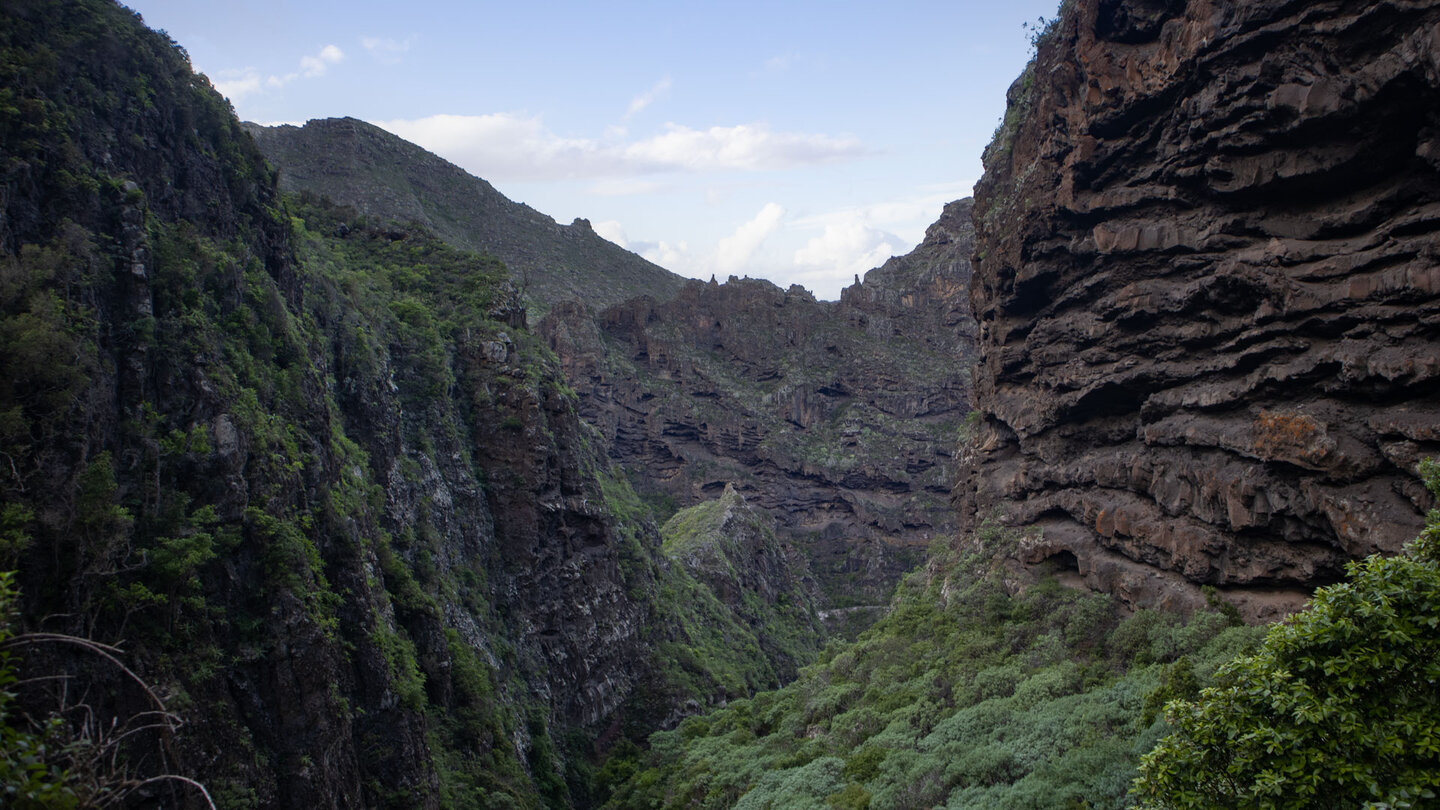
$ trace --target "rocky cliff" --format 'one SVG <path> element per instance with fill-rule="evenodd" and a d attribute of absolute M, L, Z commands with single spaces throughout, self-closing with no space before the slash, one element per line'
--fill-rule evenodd
<path fill-rule="evenodd" d="M 279 168 L 280 188 L 285 191 L 310 191 L 384 220 L 421 223 L 459 249 L 488 253 L 505 262 L 520 285 L 532 309 L 540 314 L 559 301 L 577 300 L 604 307 L 644 293 L 664 300 L 677 291 L 685 279 L 603 239 L 581 218 L 566 227 L 530 207 L 507 199 L 486 181 L 471 175 L 453 164 L 375 126 L 352 118 L 312 120 L 302 127 L 245 125 L 269 161 Z"/>
<path fill-rule="evenodd" d="M 643 297 L 594 313 L 577 304 L 557 307 L 539 325 L 581 398 L 582 413 L 610 442 L 610 454 L 663 512 L 714 498 L 732 483 L 752 506 L 774 516 L 780 536 L 806 556 L 821 588 L 821 607 L 832 609 L 884 604 L 899 575 L 919 561 L 928 543 L 955 530 L 949 497 L 954 440 L 969 410 L 969 371 L 964 360 L 973 352 L 973 326 L 966 299 L 972 235 L 968 200 L 951 204 L 913 253 L 887 262 L 844 291 L 840 302 L 821 302 L 797 285 L 785 291 L 766 281 L 732 278 L 723 284 L 691 282 L 668 302 Z"/>
<path fill-rule="evenodd" d="M 103 642 L 151 691 L 75 641 L 25 642 L 19 701 L 5 704 L 5 732 L 31 724 L 56 734 L 46 756 L 86 799 L 102 777 L 116 796 L 172 806 L 205 806 L 186 783 L 140 781 L 165 771 L 204 781 L 221 807 L 583 806 L 593 801 L 588 759 L 623 733 L 640 735 L 690 709 L 777 684 L 776 668 L 740 617 L 664 554 L 655 524 L 611 462 L 545 344 L 528 330 L 519 291 L 500 262 L 450 247 L 421 225 L 379 221 L 313 198 L 281 198 L 274 174 L 223 99 L 190 67 L 184 50 L 108 0 L 23 0 L 0 11 L 0 505 L 0 570 L 15 570 L 23 598 L 5 631 L 62 633 Z M 184 725 L 147 713 L 162 699 Z"/>
<path fill-rule="evenodd" d="M 977 254 L 972 300 L 982 329 L 975 395 L 984 420 L 968 451 L 968 481 L 960 489 L 966 519 L 1039 526 L 1022 553 L 1030 563 L 1048 560 L 1137 605 L 1195 606 L 1202 585 L 1214 586 L 1251 616 L 1269 617 L 1296 607 L 1313 587 L 1339 578 L 1345 561 L 1374 551 L 1393 551 L 1416 533 L 1431 502 L 1414 474 L 1417 460 L 1440 451 L 1440 200 L 1440 4 L 1432 2 L 1213 2 L 1205 0 L 1084 0 L 1069 5 L 1040 43 L 1037 58 L 1010 90 L 1008 113 L 990 148 L 976 198 Z"/>

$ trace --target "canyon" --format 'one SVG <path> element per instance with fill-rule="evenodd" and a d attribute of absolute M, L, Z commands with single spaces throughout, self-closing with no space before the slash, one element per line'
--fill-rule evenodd
<path fill-rule="evenodd" d="M 949 495 L 957 471 L 953 461 L 954 439 L 970 409 L 969 370 L 976 330 L 966 300 L 974 238 L 969 200 L 950 204 L 915 250 L 865 274 L 835 302 L 819 301 L 798 285 L 785 291 L 765 280 L 733 277 L 720 284 L 683 280 L 600 238 L 582 220 L 566 227 L 497 193 L 488 183 L 376 127 L 353 119 L 327 119 L 296 126 L 246 127 L 278 172 L 280 189 L 320 195 L 384 220 L 419 222 L 459 249 L 480 250 L 501 259 L 521 283 L 534 328 L 558 356 L 568 384 L 580 395 L 580 414 L 604 435 L 608 451 L 662 520 L 675 510 L 715 498 L 730 484 L 776 520 L 779 533 L 810 565 L 823 608 L 852 634 L 881 612 L 900 576 L 922 560 L 927 546 L 956 530 Z"/>
<path fill-rule="evenodd" d="M 242 124 L 177 43 L 110 0 L 15 0 L 0 32 L 0 540 L 0 650 L 0 675 L 24 680 L 0 698 L 5 730 L 64 729 L 80 751 L 104 750 L 128 802 L 198 807 L 197 783 L 222 807 L 416 807 L 843 806 L 1123 806 L 1137 758 L 1163 733 L 1165 699 L 1192 696 L 1259 636 L 1254 626 L 1290 615 L 1366 554 L 1399 554 L 1437 504 L 1416 470 L 1440 443 L 1440 2 L 1077 0 L 1035 35 L 1036 57 L 1012 87 L 973 199 L 950 202 L 916 248 L 859 277 L 834 302 L 755 278 L 686 280 L 599 237 L 583 218 L 563 226 L 427 151 L 354 118 L 275 127 Z"/>

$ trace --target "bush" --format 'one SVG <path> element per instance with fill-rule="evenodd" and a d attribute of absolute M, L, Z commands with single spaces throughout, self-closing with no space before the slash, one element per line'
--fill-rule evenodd
<path fill-rule="evenodd" d="M 1257 654 L 1240 657 L 1219 669 L 1216 685 L 1201 692 L 1197 701 L 1172 701 L 1165 713 L 1177 730 L 1144 757 L 1134 790 L 1148 808 L 1193 808 L 1414 807 L 1433 801 L 1440 786 L 1440 590 L 1440 513 L 1432 511 L 1427 529 L 1400 557 L 1373 557 L 1350 565 L 1348 582 L 1319 590 L 1308 609 L 1271 628 Z M 1422 467 L 1432 490 L 1440 490 L 1440 473 L 1430 463 Z"/>

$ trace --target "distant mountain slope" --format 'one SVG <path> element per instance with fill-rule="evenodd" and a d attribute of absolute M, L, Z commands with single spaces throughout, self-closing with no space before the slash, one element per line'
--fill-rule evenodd
<path fill-rule="evenodd" d="M 507 265 L 536 310 L 546 310 L 561 301 L 574 299 L 605 307 L 641 294 L 667 300 L 686 280 L 596 235 L 583 218 L 567 226 L 525 205 L 508 200 L 488 182 L 423 149 L 373 125 L 351 118 L 312 120 L 302 127 L 246 125 L 268 160 L 279 170 L 282 191 L 311 191 L 370 215 L 423 223 L 450 244 L 463 249 L 493 254 Z"/>
<path fill-rule="evenodd" d="M 558 355 L 571 385 L 581 396 L 581 413 L 611 441 L 610 456 L 620 461 L 642 493 L 671 508 L 708 501 L 732 483 L 753 506 L 774 516 L 777 534 L 808 557 L 826 610 L 884 604 L 902 574 L 920 561 L 929 544 L 956 531 L 949 499 L 954 445 L 970 408 L 969 362 L 976 342 L 967 294 L 973 238 L 968 199 L 950 204 L 913 253 L 892 259 L 843 292 L 841 302 L 819 301 L 797 285 L 786 291 L 765 280 L 731 278 L 726 284 L 691 282 L 669 303 L 640 298 L 594 313 L 574 304 L 557 307 L 536 326 Z"/>

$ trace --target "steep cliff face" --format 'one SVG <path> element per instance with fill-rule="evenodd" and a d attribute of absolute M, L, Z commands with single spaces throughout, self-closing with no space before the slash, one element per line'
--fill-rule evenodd
<path fill-rule="evenodd" d="M 952 203 L 915 252 L 891 260 L 843 293 L 841 302 L 820 302 L 797 285 L 785 291 L 766 281 L 731 278 L 726 284 L 692 282 L 667 303 L 641 297 L 594 314 L 578 305 L 557 307 L 539 325 L 580 396 L 582 412 L 610 441 L 610 454 L 628 470 L 642 492 L 677 507 L 713 499 L 730 483 L 755 507 L 775 517 L 779 534 L 806 556 L 820 585 L 825 609 L 883 604 L 901 573 L 914 566 L 931 540 L 954 531 L 949 503 L 954 439 L 969 409 L 968 370 L 963 361 L 973 349 L 973 326 L 965 297 L 971 242 L 968 201 Z"/>
<path fill-rule="evenodd" d="M 118 670 L 70 645 L 23 649 L 26 683 L 9 725 L 58 715 L 73 737 L 114 745 L 118 762 L 143 778 L 168 770 L 204 781 L 222 807 L 563 806 L 591 802 L 583 765 L 595 738 L 644 732 L 688 708 L 776 683 L 764 649 L 691 656 L 682 674 L 660 657 L 740 624 L 721 602 L 686 626 L 673 621 L 675 600 L 703 601 L 708 591 L 663 554 L 658 531 L 580 414 L 552 353 L 528 330 L 521 296 L 500 262 L 453 249 L 419 225 L 384 224 L 318 199 L 280 198 L 273 174 L 223 99 L 190 69 L 185 53 L 112 1 L 9 2 L 0 17 L 0 459 L 0 569 L 18 571 L 21 629 L 73 634 L 123 646 L 123 661 L 186 719 L 182 728 L 160 730 L 148 695 Z M 202 806 L 180 783 L 166 783 L 165 806 Z"/>
<path fill-rule="evenodd" d="M 1136 604 L 1196 605 L 1201 585 L 1213 585 L 1253 617 L 1294 609 L 1313 586 L 1337 579 L 1346 560 L 1375 551 L 1394 551 L 1417 532 L 1430 501 L 1413 472 L 1417 461 L 1440 450 L 1440 182 L 1440 5 L 1433 2 L 1252 2 L 1083 0 L 1068 8 L 1040 45 L 1037 59 L 1010 91 L 1010 110 L 986 156 L 987 171 L 976 196 L 977 260 L 972 299 L 982 329 L 975 397 L 985 419 L 968 452 L 970 479 L 960 489 L 967 520 L 1037 525 L 1044 531 L 1022 550 L 1028 561 L 1052 560 Z"/>
<path fill-rule="evenodd" d="M 505 263 L 523 289 L 532 308 L 540 314 L 559 301 L 578 300 L 604 307 L 644 293 L 664 300 L 678 291 L 684 279 L 598 236 L 584 219 L 562 226 L 547 215 L 506 198 L 485 180 L 472 176 L 451 163 L 373 125 L 352 118 L 312 120 L 302 127 L 245 125 L 269 161 L 279 169 L 280 188 L 285 191 L 310 191 L 384 220 L 422 223 L 457 248 L 491 254 Z"/>

